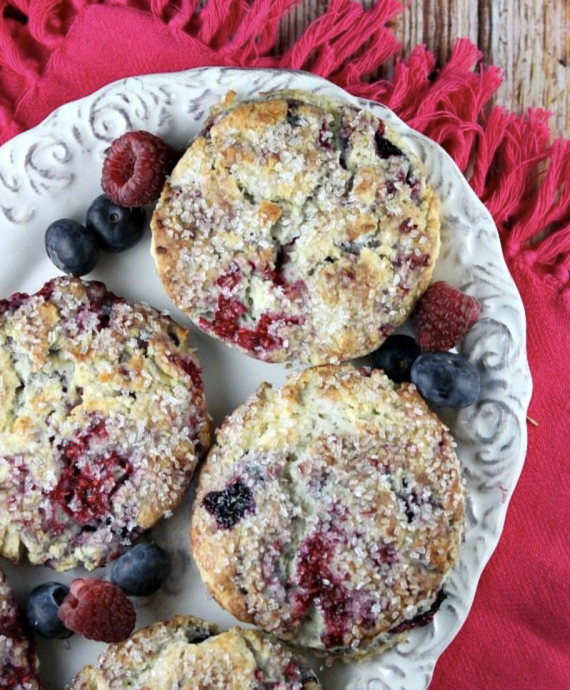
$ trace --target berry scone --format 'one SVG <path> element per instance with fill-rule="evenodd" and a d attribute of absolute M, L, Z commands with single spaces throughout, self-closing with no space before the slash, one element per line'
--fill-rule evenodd
<path fill-rule="evenodd" d="M 304 92 L 276 92 L 254 101 L 233 103 L 231 95 L 214 113 L 173 170 L 152 217 L 152 251 L 165 291 L 199 328 L 254 357 L 268 362 L 335 363 L 370 353 L 405 320 L 429 282 L 439 250 L 439 201 L 427 183 L 423 164 L 387 124 L 366 109 Z"/>
<path fill-rule="evenodd" d="M 237 617 L 298 646 L 329 657 L 356 658 L 375 654 L 403 639 L 411 628 L 429 622 L 444 598 L 443 585 L 457 559 L 464 512 L 464 492 L 459 462 L 449 432 L 409 383 L 397 388 L 381 371 L 343 365 L 314 367 L 289 378 L 280 390 L 265 384 L 224 422 L 202 470 L 193 509 L 191 532 L 193 553 L 206 586 L 220 605 Z"/>
<path fill-rule="evenodd" d="M 81 670 L 68 686 L 67 690 L 154 690 L 194 690 L 198 688 L 206 690 L 319 690 L 321 686 L 312 670 L 281 644 L 260 632 L 235 628 L 221 633 L 215 625 L 192 617 L 176 616 L 169 621 L 154 624 L 139 630 L 127 641 L 109 646 L 100 657 L 96 666 L 88 666 Z"/>
<path fill-rule="evenodd" d="M 0 568 L 0 688 L 7 690 L 38 690 L 40 686 L 38 674 L 39 664 L 30 639 L 23 626 L 23 618 L 15 600 L 11 589 L 6 579 L 5 573 Z"/>
<path fill-rule="evenodd" d="M 187 489 L 200 455 L 209 447 L 210 433 L 199 364 L 187 341 L 188 332 L 171 319 L 146 305 L 132 304 L 106 290 L 102 283 L 64 277 L 51 280 L 35 295 L 20 293 L 0 302 L 0 555 L 16 562 L 27 557 L 30 562 L 64 570 L 80 565 L 91 569 L 107 562 L 178 505 Z"/>

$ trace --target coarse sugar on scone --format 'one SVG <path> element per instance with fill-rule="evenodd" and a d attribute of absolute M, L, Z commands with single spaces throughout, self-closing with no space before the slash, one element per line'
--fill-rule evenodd
<path fill-rule="evenodd" d="M 152 218 L 152 251 L 165 291 L 199 328 L 254 357 L 270 362 L 337 363 L 372 352 L 407 318 L 429 282 L 440 249 L 439 200 L 427 184 L 424 165 L 388 124 L 365 108 L 301 91 L 267 94 L 254 101 L 222 104 L 214 113 L 178 163 L 164 189 Z"/>
<path fill-rule="evenodd" d="M 100 656 L 97 664 L 83 668 L 65 690 L 174 690 L 194 690 L 198 688 L 205 690 L 260 690 L 272 688 L 279 690 L 319 690 L 321 686 L 315 674 L 306 663 L 277 641 L 260 632 L 236 627 L 223 631 L 211 623 L 192 617 L 178 615 L 168 621 L 156 623 L 137 631 L 127 641 L 109 646 Z"/>
<path fill-rule="evenodd" d="M 50 280 L 36 295 L 17 293 L 0 302 L 0 555 L 16 562 L 27 558 L 32 563 L 64 570 L 80 565 L 94 569 L 121 552 L 162 517 L 170 515 L 185 494 L 200 456 L 210 445 L 210 432 L 199 363 L 187 340 L 187 331 L 148 305 L 130 303 L 108 291 L 102 283 L 63 277 Z"/>
<path fill-rule="evenodd" d="M 0 567 L 0 688 L 8 690 L 40 690 L 39 671 L 39 663 L 34 648 L 31 636 L 24 626 L 23 616 L 18 607 L 11 588 L 2 569 Z"/>
<path fill-rule="evenodd" d="M 217 432 L 217 440 L 202 469 L 193 508 L 191 531 L 193 553 L 205 584 L 219 604 L 237 617 L 296 645 L 331 657 L 356 658 L 379 652 L 401 640 L 414 627 L 428 623 L 445 597 L 443 585 L 457 560 L 463 522 L 464 492 L 460 468 L 450 433 L 410 384 L 396 386 L 381 371 L 344 365 L 325 365 L 291 376 L 283 387 L 275 389 L 264 383 L 252 397 L 227 418 Z"/>

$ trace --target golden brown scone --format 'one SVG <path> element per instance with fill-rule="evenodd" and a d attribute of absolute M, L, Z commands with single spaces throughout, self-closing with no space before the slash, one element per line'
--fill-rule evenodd
<path fill-rule="evenodd" d="M 26 557 L 32 562 L 63 570 L 82 565 L 90 569 L 104 564 L 179 504 L 190 482 L 199 456 L 209 446 L 210 434 L 199 364 L 187 341 L 188 331 L 147 305 L 129 303 L 107 291 L 103 284 L 65 277 L 51 280 L 36 295 L 18 293 L 0 303 L 0 555 L 16 562 Z"/>
<path fill-rule="evenodd" d="M 22 617 L 4 573 L 0 567 L 0 688 L 8 690 L 40 690 L 40 684 L 38 675 L 39 663 L 33 647 L 32 641 L 24 629 Z"/>
<path fill-rule="evenodd" d="M 370 353 L 407 318 L 420 295 L 427 288 L 439 250 L 439 201 L 426 183 L 423 165 L 387 124 L 364 108 L 297 91 L 271 94 L 252 102 L 236 103 L 218 109 L 179 162 L 166 185 L 152 219 L 152 250 L 160 278 L 169 297 L 203 330 L 254 357 L 270 362 L 335 363 Z"/>
<path fill-rule="evenodd" d="M 311 669 L 281 644 L 267 635 L 254 631 L 235 628 L 222 632 L 214 625 L 192 617 L 176 616 L 169 621 L 153 624 L 134 633 L 129 640 L 108 647 L 99 659 L 97 665 L 85 667 L 68 686 L 67 690 L 178 690 L 260 690 L 267 687 L 276 690 L 319 690 L 321 686 Z"/>
<path fill-rule="evenodd" d="M 442 587 L 457 559 L 464 511 L 464 494 L 459 462 L 448 430 L 409 383 L 397 388 L 381 371 L 328 365 L 309 369 L 289 378 L 284 387 L 274 390 L 267 384 L 225 420 L 199 477 L 191 528 L 193 553 L 206 585 L 220 605 L 237 617 L 294 644 L 327 655 L 346 658 L 363 657 L 393 645 L 413 627 L 428 623 L 443 599 Z"/>

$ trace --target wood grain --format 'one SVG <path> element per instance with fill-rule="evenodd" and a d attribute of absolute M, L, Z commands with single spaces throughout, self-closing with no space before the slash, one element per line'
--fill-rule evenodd
<path fill-rule="evenodd" d="M 457 37 L 468 37 L 482 50 L 484 63 L 496 65 L 504 71 L 504 82 L 494 101 L 516 112 L 523 112 L 527 109 L 541 107 L 554 112 L 551 124 L 554 133 L 570 138 L 570 0 L 411 0 L 409 6 L 394 22 L 394 31 L 402 46 L 400 56 L 406 56 L 416 44 L 423 43 L 433 51 L 440 65 L 448 59 Z M 282 22 L 278 50 L 289 47 L 309 23 L 325 11 L 328 0 L 305 0 Z M 391 64 L 382 69 L 382 76 L 390 76 Z M 365 7 L 370 7 L 375 0 L 360 0 Z"/>

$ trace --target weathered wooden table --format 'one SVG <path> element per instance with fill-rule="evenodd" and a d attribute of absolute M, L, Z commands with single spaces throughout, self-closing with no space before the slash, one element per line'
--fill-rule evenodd
<path fill-rule="evenodd" d="M 570 138 L 570 0 L 411 0 L 408 8 L 393 21 L 394 33 L 402 44 L 400 56 L 405 57 L 416 44 L 424 44 L 434 52 L 440 65 L 446 61 L 457 38 L 468 37 L 483 51 L 484 63 L 496 65 L 504 71 L 504 82 L 494 101 L 516 112 L 522 112 L 528 108 L 542 107 L 553 112 L 551 126 L 554 133 Z M 289 45 L 310 21 L 320 15 L 328 5 L 327 0 L 304 0 L 292 14 L 283 20 L 280 42 L 280 48 Z M 365 7 L 370 7 L 375 0 L 360 0 Z M 389 64 L 381 76 L 390 76 Z"/>

